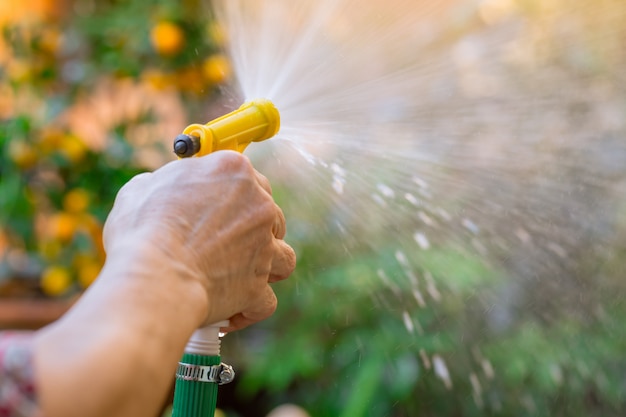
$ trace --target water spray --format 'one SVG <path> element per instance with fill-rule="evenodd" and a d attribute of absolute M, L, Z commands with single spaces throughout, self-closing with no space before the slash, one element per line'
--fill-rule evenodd
<path fill-rule="evenodd" d="M 227 327 L 229 321 L 223 321 L 199 329 L 193 334 L 186 347 L 182 358 L 177 369 L 172 417 L 213 417 L 216 407 L 218 385 L 229 383 L 234 379 L 235 374 L 232 367 L 221 362 L 220 351 L 220 328 Z M 264 99 L 258 99 L 244 103 L 239 109 L 203 125 L 193 124 L 187 127 L 174 141 L 174 152 L 181 158 L 206 155 L 219 150 L 231 150 L 243 152 L 250 143 L 263 141 L 274 136 L 280 128 L 280 114 L 271 101 Z"/>

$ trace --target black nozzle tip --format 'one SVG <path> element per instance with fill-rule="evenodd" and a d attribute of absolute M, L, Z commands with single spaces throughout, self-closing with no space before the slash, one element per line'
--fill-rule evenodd
<path fill-rule="evenodd" d="M 183 158 L 190 157 L 194 155 L 199 152 L 200 146 L 200 141 L 198 137 L 192 135 L 182 134 L 177 136 L 174 140 L 174 152 L 178 157 Z"/>

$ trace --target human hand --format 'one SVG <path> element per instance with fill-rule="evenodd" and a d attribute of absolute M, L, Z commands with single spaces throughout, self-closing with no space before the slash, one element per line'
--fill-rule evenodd
<path fill-rule="evenodd" d="M 231 325 L 224 331 L 233 331 L 269 317 L 275 310 L 277 302 L 269 283 L 287 278 L 295 267 L 295 251 L 283 240 L 286 231 L 283 213 L 273 200 L 269 183 L 265 177 L 255 171 L 247 158 L 235 152 L 221 151 L 199 158 L 190 158 L 172 162 L 154 172 L 137 176 L 121 189 L 105 225 L 104 244 L 109 262 L 131 262 L 129 269 L 152 275 L 151 285 L 167 285 L 188 284 L 197 285 L 205 291 L 206 301 L 201 316 L 207 324 L 229 319 Z M 164 279 L 163 274 L 175 274 L 176 281 Z"/>

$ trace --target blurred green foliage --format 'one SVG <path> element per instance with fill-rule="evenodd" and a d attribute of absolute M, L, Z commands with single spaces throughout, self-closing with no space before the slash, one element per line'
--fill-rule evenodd
<path fill-rule="evenodd" d="M 199 1 L 149 1 L 33 0 L 0 7 L 0 93 L 0 116 L 2 123 L 0 130 L 0 294 L 24 294 L 58 296 L 72 295 L 89 285 L 105 258 L 101 245 L 102 224 L 119 188 L 138 172 L 155 168 L 171 158 L 167 143 L 187 122 L 186 117 L 205 117 L 206 105 L 214 96 L 216 88 L 229 77 L 228 63 L 218 52 L 223 40 L 209 13 Z"/>
<path fill-rule="evenodd" d="M 410 270 L 419 276 L 424 302 L 421 308 L 414 295 L 415 288 L 407 278 L 407 266 L 398 262 L 393 243 L 384 250 L 356 255 L 346 262 L 330 258 L 324 250 L 303 248 L 297 275 L 278 287 L 280 306 L 275 316 L 264 325 L 270 336 L 260 341 L 251 337 L 252 346 L 242 346 L 241 340 L 232 343 L 245 369 L 239 389 L 245 399 L 263 389 L 273 403 L 292 402 L 302 405 L 315 416 L 487 416 L 620 416 L 625 406 L 624 385 L 626 332 L 621 322 L 624 313 L 623 302 L 617 296 L 604 298 L 606 304 L 584 322 L 564 315 L 548 324 L 534 317 L 531 311 L 517 315 L 512 326 L 502 330 L 489 324 L 488 319 L 497 307 L 492 304 L 493 288 L 503 284 L 507 272 L 486 265 L 474 255 L 461 253 L 453 248 L 437 248 L 412 260 Z M 432 282 L 423 279 L 427 271 L 432 271 Z M 388 279 L 381 279 L 382 269 Z M 444 265 L 437 259 L 448 259 Z M 226 337 L 226 352 L 230 344 Z"/>

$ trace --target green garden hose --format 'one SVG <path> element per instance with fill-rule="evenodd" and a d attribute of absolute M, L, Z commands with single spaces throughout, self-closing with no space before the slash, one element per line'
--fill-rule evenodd
<path fill-rule="evenodd" d="M 232 381 L 234 377 L 234 372 L 231 366 L 221 363 L 220 350 L 219 328 L 228 326 L 228 322 L 221 322 L 214 325 L 199 329 L 194 334 L 187 345 L 177 369 L 172 417 L 213 417 L 216 410 L 218 386 Z"/>

